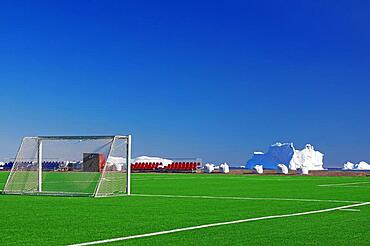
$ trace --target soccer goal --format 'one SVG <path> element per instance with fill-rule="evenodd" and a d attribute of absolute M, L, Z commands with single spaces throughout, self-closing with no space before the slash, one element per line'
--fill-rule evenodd
<path fill-rule="evenodd" d="M 17 153 L 13 166 L 3 191 L 6 194 L 21 194 L 77 196 L 85 196 L 102 197 L 107 196 L 130 195 L 130 185 L 131 135 L 125 136 L 50 136 L 24 137 Z"/>

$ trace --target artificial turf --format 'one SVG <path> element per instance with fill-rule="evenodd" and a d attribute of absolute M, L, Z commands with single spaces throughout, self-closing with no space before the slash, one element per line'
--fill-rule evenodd
<path fill-rule="evenodd" d="M 370 177 L 339 177 L 227 175 L 171 174 L 132 174 L 132 194 L 175 195 L 184 197 L 139 196 L 103 198 L 0 195 L 0 217 L 2 221 L 0 244 L 64 245 L 154 232 L 192 226 L 250 218 L 310 211 L 330 208 L 362 202 L 370 201 Z M 368 245 L 370 241 L 370 205 L 358 207 L 359 211 L 339 211 L 285 218 L 280 218 L 215 227 L 118 242 L 113 244 L 138 245 L 258 245 L 295 245 L 299 244 L 326 245 Z M 284 200 L 247 200 L 198 198 L 185 196 L 195 196 L 312 199 L 321 200 L 341 200 L 342 202 Z M 0 181 L 1 187 L 5 183 L 8 173 L 0 171 Z M 345 186 L 317 186 L 323 184 L 354 183 L 358 184 Z"/>
<path fill-rule="evenodd" d="M 42 190 L 44 194 L 67 195 L 92 196 L 94 193 L 97 187 L 101 176 L 99 172 L 56 172 L 51 171 L 47 172 L 43 172 L 42 177 L 43 180 L 42 185 Z M 38 173 L 35 171 L 21 171 L 13 173 L 10 184 L 3 188 L 12 194 L 21 193 L 32 193 L 36 191 L 38 187 Z M 114 194 L 125 194 L 126 188 L 126 173 L 120 172 L 105 172 L 102 177 L 102 181 L 99 190 L 99 195 Z"/>

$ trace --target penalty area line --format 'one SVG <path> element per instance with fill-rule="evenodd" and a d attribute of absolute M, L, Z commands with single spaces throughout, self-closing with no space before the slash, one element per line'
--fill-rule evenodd
<path fill-rule="evenodd" d="M 370 202 L 365 202 L 363 203 L 355 204 L 337 207 L 319 210 L 304 212 L 288 214 L 267 216 L 261 217 L 238 220 L 223 222 L 187 227 L 169 230 L 136 235 L 123 237 L 109 239 L 94 241 L 90 242 L 80 243 L 69 245 L 72 246 L 80 246 L 101 244 L 115 242 L 128 240 L 133 239 L 149 237 L 168 234 L 186 231 L 188 231 L 206 228 L 222 226 L 227 225 L 238 224 L 248 222 L 273 219 L 279 218 L 283 218 L 299 216 L 314 214 L 324 213 L 329 212 L 346 209 L 368 205 L 370 205 Z"/>

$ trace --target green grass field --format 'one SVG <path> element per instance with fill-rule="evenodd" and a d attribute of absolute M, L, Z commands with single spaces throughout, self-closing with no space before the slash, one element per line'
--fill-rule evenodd
<path fill-rule="evenodd" d="M 170 174 L 132 174 L 132 196 L 105 198 L 0 195 L 0 216 L 2 223 L 0 244 L 27 245 L 64 245 L 164 231 L 201 225 L 277 215 L 283 215 L 321 210 L 366 202 L 370 201 L 370 177 L 337 177 L 226 175 Z M 280 217 L 185 231 L 115 242 L 113 244 L 136 245 L 225 245 L 295 245 L 299 244 L 324 245 L 370 245 L 370 204 L 345 210 L 339 210 L 288 217 Z M 0 183 L 2 188 L 6 180 L 8 173 L 0 171 Z M 50 183 L 54 179 L 50 176 Z"/>
<path fill-rule="evenodd" d="M 93 196 L 98 185 L 100 177 L 100 172 L 43 172 L 42 177 L 43 177 L 42 188 L 43 194 L 53 194 L 60 195 L 63 193 L 64 195 L 85 196 Z M 13 173 L 12 181 L 9 186 L 3 188 L 8 191 L 7 194 L 32 193 L 37 190 L 38 182 L 38 173 L 35 171 L 22 171 Z M 99 191 L 99 195 L 118 194 L 126 194 L 126 173 L 118 172 L 106 172 L 102 178 L 102 180 Z"/>

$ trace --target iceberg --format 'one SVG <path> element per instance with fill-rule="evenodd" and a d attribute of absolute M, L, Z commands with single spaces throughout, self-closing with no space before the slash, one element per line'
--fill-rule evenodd
<path fill-rule="evenodd" d="M 258 174 L 263 174 L 263 170 L 264 172 L 263 167 L 262 165 L 257 165 L 253 167 L 253 170 Z"/>
<path fill-rule="evenodd" d="M 270 169 L 274 170 L 278 169 L 278 165 L 283 165 L 287 167 L 291 170 L 295 170 L 303 168 L 309 170 L 324 170 L 323 164 L 323 160 L 324 154 L 320 152 L 315 150 L 311 144 L 307 144 L 303 150 L 295 150 L 293 143 L 277 143 L 270 146 L 267 153 L 259 152 L 254 152 L 252 158 L 248 161 L 246 165 L 246 169 L 254 169 L 254 167 L 258 165 L 262 165 L 264 169 Z"/>
<path fill-rule="evenodd" d="M 278 170 L 278 173 L 287 174 L 289 173 L 288 167 L 286 165 L 282 164 L 278 164 L 277 166 Z"/>
<path fill-rule="evenodd" d="M 366 163 L 368 162 L 362 161 L 361 162 L 357 164 L 357 170 L 370 170 L 370 164 Z"/>
<path fill-rule="evenodd" d="M 348 162 L 344 164 L 342 169 L 345 170 L 370 170 L 370 164 L 366 163 L 368 162 L 362 161 L 357 164 L 351 163 L 353 162 Z"/>
<path fill-rule="evenodd" d="M 254 152 L 253 157 L 247 162 L 246 167 L 248 169 L 252 169 L 257 165 L 262 165 L 264 169 L 271 169 L 275 170 L 276 169 L 278 164 L 282 164 L 286 166 L 289 166 L 292 159 L 294 153 L 294 149 L 293 144 L 289 143 L 277 143 L 275 144 L 270 146 L 267 153 L 259 152 Z"/>
<path fill-rule="evenodd" d="M 348 162 L 344 164 L 342 169 L 345 170 L 353 170 L 355 165 L 354 163 Z"/>
<path fill-rule="evenodd" d="M 309 169 L 306 167 L 302 167 L 298 169 L 297 168 L 297 173 L 301 175 L 308 175 L 309 173 Z"/>
<path fill-rule="evenodd" d="M 218 167 L 220 167 L 219 170 L 223 173 L 229 173 L 230 171 L 230 170 L 229 166 L 226 162 L 222 164 Z"/>
<path fill-rule="evenodd" d="M 310 144 L 306 144 L 305 148 L 302 150 L 294 150 L 294 154 L 292 159 L 290 163 L 290 168 L 291 170 L 295 170 L 299 169 L 306 168 L 309 170 L 324 170 L 323 165 L 323 160 L 324 154 L 318 151 L 315 151 L 313 146 Z"/>
<path fill-rule="evenodd" d="M 212 173 L 215 169 L 215 165 L 213 164 L 208 163 L 204 165 L 204 172 L 207 173 Z"/>

